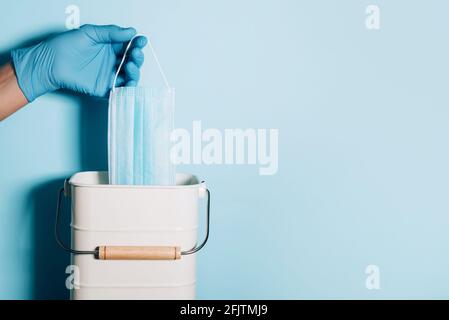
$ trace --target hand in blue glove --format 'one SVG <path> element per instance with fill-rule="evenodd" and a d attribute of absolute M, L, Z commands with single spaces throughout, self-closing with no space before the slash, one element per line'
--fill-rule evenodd
<path fill-rule="evenodd" d="M 67 89 L 94 96 L 106 97 L 111 89 L 113 80 L 127 44 L 136 34 L 136 30 L 132 28 L 123 28 L 113 25 L 106 26 L 84 25 L 79 29 L 65 32 L 30 48 L 15 50 L 11 54 L 19 85 L 29 103 L 45 93 L 60 89 Z M 117 80 L 117 86 L 136 86 L 140 76 L 140 68 L 145 60 L 141 49 L 147 44 L 147 39 L 142 35 L 134 40 L 126 63 Z"/>

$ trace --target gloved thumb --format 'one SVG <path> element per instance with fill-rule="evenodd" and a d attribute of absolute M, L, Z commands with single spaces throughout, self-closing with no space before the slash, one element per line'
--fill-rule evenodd
<path fill-rule="evenodd" d="M 102 26 L 90 25 L 86 25 L 81 28 L 91 37 L 91 38 L 100 43 L 109 43 L 126 42 L 131 40 L 138 32 L 133 28 L 123 28 L 116 25 L 108 25 Z"/>

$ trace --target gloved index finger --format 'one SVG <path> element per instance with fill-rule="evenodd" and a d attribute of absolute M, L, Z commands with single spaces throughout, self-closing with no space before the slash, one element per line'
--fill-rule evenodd
<path fill-rule="evenodd" d="M 148 41 L 148 39 L 144 36 L 137 36 L 133 41 L 131 45 L 130 50 L 132 50 L 135 48 L 143 48 L 147 45 Z M 127 46 L 127 43 L 117 43 L 113 44 L 113 49 L 116 55 L 120 55 L 120 57 L 123 55 L 125 50 Z"/>
<path fill-rule="evenodd" d="M 143 35 L 139 35 L 133 42 L 131 49 L 136 47 L 140 48 L 144 48 L 147 44 L 148 43 L 148 39 L 144 36 Z"/>
<path fill-rule="evenodd" d="M 115 25 L 99 26 L 91 25 L 87 25 L 83 28 L 88 34 L 91 38 L 100 43 L 117 43 L 130 41 L 137 33 L 136 29 L 132 28 L 123 28 Z"/>

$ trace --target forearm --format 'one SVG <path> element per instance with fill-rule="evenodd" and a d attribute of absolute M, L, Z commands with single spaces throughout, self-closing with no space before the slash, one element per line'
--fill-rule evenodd
<path fill-rule="evenodd" d="M 28 102 L 22 91 L 19 86 L 17 80 L 14 70 L 11 63 L 7 63 L 6 65 L 0 67 L 0 121 L 4 120 L 4 119 L 12 114 L 28 103 Z"/>

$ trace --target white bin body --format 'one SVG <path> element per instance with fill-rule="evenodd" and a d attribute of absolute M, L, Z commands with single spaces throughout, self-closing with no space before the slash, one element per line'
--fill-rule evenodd
<path fill-rule="evenodd" d="M 183 252 L 192 248 L 197 244 L 199 200 L 205 193 L 205 185 L 192 175 L 177 174 L 177 186 L 118 186 L 108 185 L 107 172 L 85 172 L 74 175 L 70 180 L 72 203 L 72 248 L 76 250 L 93 250 L 99 246 L 180 246 Z M 181 260 L 171 261 L 108 261 L 95 259 L 93 255 L 72 255 L 72 264 L 78 267 L 75 279 L 76 289 L 72 290 L 72 300 L 99 299 L 195 299 L 195 255 L 182 256 Z"/>

